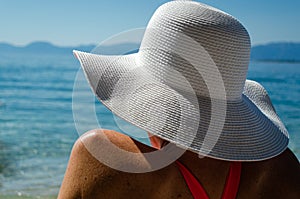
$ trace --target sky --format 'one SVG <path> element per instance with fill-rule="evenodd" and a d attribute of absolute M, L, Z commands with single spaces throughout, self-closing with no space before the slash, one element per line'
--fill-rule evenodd
<path fill-rule="evenodd" d="M 21 46 L 28 44 L 34 41 L 47 41 L 59 46 L 73 46 L 83 44 L 97 44 L 111 36 L 134 28 L 145 28 L 154 11 L 168 0 L 108 0 L 104 1 L 100 0 L 0 0 L 0 42 L 8 43 Z M 300 19 L 300 0 L 201 0 L 200 2 L 216 7 L 236 17 L 246 28 L 250 32 L 251 40 L 253 45 L 282 41 L 295 42 L 300 42 L 300 27 L 299 23 Z"/>

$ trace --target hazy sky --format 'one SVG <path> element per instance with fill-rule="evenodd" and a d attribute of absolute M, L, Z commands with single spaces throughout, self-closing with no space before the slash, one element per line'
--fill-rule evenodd
<path fill-rule="evenodd" d="M 34 41 L 48 41 L 57 45 L 61 45 L 96 44 L 114 34 L 134 28 L 145 27 L 156 8 L 168 0 L 108 0 L 104 1 L 100 0 L 0 0 L 0 42 L 5 42 L 17 45 L 24 45 Z M 300 0 L 202 0 L 201 2 L 214 6 L 238 18 L 245 26 L 250 33 L 252 42 L 254 44 L 266 43 L 272 41 L 295 41 L 300 42 Z"/>

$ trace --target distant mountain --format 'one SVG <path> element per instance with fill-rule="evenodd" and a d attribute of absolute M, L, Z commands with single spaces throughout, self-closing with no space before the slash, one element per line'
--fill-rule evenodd
<path fill-rule="evenodd" d="M 56 54 L 67 53 L 71 53 L 74 48 L 84 51 L 90 51 L 96 46 L 94 45 L 83 45 L 75 47 L 59 47 L 47 42 L 34 42 L 24 46 L 16 46 L 5 43 L 0 43 L 0 55 L 3 54 L 8 54 L 12 53 L 17 54 L 33 54 L 31 53 L 40 54 Z"/>
<path fill-rule="evenodd" d="M 56 46 L 50 43 L 46 42 L 35 42 L 24 46 L 16 46 L 5 43 L 0 43 L 0 59 L 10 59 L 17 56 L 22 57 L 30 55 L 30 57 L 34 57 L 34 55 L 44 56 L 53 56 L 57 55 L 64 56 L 70 56 L 73 50 L 79 50 L 87 52 L 91 52 L 93 49 L 93 52 L 99 54 L 114 55 L 127 54 L 137 52 L 140 44 L 134 43 L 117 44 L 105 46 L 87 45 L 83 45 L 71 47 L 64 47 Z M 296 62 L 300 62 L 300 43 L 294 43 L 282 42 L 280 43 L 272 43 L 264 45 L 257 45 L 252 47 L 251 54 L 251 60 L 258 61 L 277 61 Z"/>
<path fill-rule="evenodd" d="M 40 54 L 38 55 L 45 54 L 68 54 L 72 53 L 73 50 L 78 50 L 87 52 L 91 52 L 93 50 L 94 53 L 103 54 L 117 54 L 115 55 L 123 54 L 127 54 L 130 52 L 136 52 L 139 47 L 139 44 L 135 43 L 127 43 L 111 45 L 107 46 L 85 45 L 76 46 L 70 47 L 59 47 L 47 42 L 34 42 L 24 46 L 16 46 L 5 43 L 0 43 L 0 55 L 11 54 L 26 54 L 24 55 L 31 54 Z"/>
<path fill-rule="evenodd" d="M 300 62 L 300 43 L 294 43 L 282 42 L 280 43 L 272 43 L 264 45 L 259 45 L 252 47 L 251 54 L 251 60 L 264 61 L 269 61 L 290 62 Z"/>
<path fill-rule="evenodd" d="M 79 63 L 72 54 L 72 50 L 77 50 L 87 52 L 91 52 L 99 54 L 114 55 L 128 54 L 134 52 L 138 52 L 139 44 L 135 43 L 131 43 L 119 44 L 104 46 L 88 45 L 84 45 L 65 47 L 56 46 L 50 43 L 46 42 L 34 42 L 24 46 L 16 46 L 5 43 L 0 43 L 0 66 L 2 65 L 6 66 L 21 65 L 40 66 L 45 65 L 49 66 L 54 65 L 74 65 Z"/>

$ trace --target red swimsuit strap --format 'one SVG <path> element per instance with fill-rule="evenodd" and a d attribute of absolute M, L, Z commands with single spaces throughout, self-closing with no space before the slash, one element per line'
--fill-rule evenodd
<path fill-rule="evenodd" d="M 227 178 L 224 190 L 223 189 L 222 199 L 232 199 L 236 198 L 236 197 L 238 190 L 240 180 L 241 170 L 241 163 L 239 162 L 232 162 L 230 166 L 230 169 Z M 178 161 L 176 161 L 177 164 L 179 169 L 185 180 L 194 198 L 195 199 L 209 199 L 208 195 L 199 182 L 194 176 L 183 164 Z"/>
<path fill-rule="evenodd" d="M 180 170 L 180 171 L 184 178 L 188 187 L 189 187 L 190 191 L 193 196 L 194 199 L 209 199 L 208 195 L 207 194 L 201 185 L 198 181 L 188 169 L 182 164 L 177 160 L 176 162 Z"/>
<path fill-rule="evenodd" d="M 232 162 L 230 166 L 230 170 L 228 175 L 221 199 L 235 199 L 237 194 L 240 182 L 241 172 L 241 167 L 242 163 L 240 162 Z"/>

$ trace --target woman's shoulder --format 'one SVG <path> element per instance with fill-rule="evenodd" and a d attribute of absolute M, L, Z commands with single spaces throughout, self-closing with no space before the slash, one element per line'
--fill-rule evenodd
<path fill-rule="evenodd" d="M 73 147 L 71 157 L 73 156 L 79 162 L 83 160 L 85 164 L 89 164 L 98 165 L 99 169 L 105 169 L 108 173 L 108 171 L 116 173 L 127 172 L 126 167 L 131 168 L 137 165 L 141 167 L 145 167 L 149 166 L 146 159 L 144 158 L 142 154 L 155 150 L 152 148 L 138 142 L 128 136 L 113 130 L 99 129 L 95 129 L 87 132 L 78 138 Z"/>
<path fill-rule="evenodd" d="M 85 147 L 89 152 L 93 153 L 92 146 L 99 149 L 100 145 L 102 149 L 101 151 L 109 153 L 112 150 L 116 150 L 116 148 L 120 149 L 120 151 L 125 151 L 133 153 L 141 153 L 148 152 L 156 150 L 152 148 L 135 140 L 128 136 L 122 133 L 113 130 L 103 129 L 96 129 L 89 131 L 84 134 L 81 136 L 79 138 L 74 145 L 74 147 Z M 97 154 L 93 154 L 91 155 L 95 155 Z M 113 154 L 116 155 L 118 154 Z"/>
<path fill-rule="evenodd" d="M 102 198 L 123 198 L 124 194 L 131 198 L 137 198 L 138 195 L 142 196 L 149 188 L 159 188 L 159 185 L 165 182 L 168 183 L 172 183 L 172 179 L 167 182 L 168 178 L 172 178 L 176 177 L 171 175 L 167 177 L 166 174 L 170 173 L 170 168 L 164 168 L 155 172 L 135 172 L 135 169 L 140 171 L 149 169 L 150 166 L 148 161 L 142 154 L 156 150 L 134 140 L 128 136 L 112 130 L 99 129 L 95 129 L 84 134 L 76 141 L 73 147 L 68 166 L 61 190 L 61 194 L 68 192 L 64 190 L 71 186 L 72 192 L 80 193 L 81 198 L 90 198 L 90 196 L 98 196 Z M 159 179 L 163 176 L 166 176 L 164 179 Z M 64 196 L 60 198 L 69 198 Z"/>
<path fill-rule="evenodd" d="M 277 156 L 267 160 L 255 162 L 247 162 L 243 163 L 243 164 L 240 188 L 240 193 L 246 193 L 250 196 L 255 193 L 255 197 L 264 198 L 300 198 L 300 165 L 298 160 L 291 150 L 287 148 L 284 152 Z"/>

